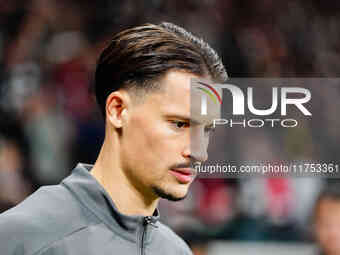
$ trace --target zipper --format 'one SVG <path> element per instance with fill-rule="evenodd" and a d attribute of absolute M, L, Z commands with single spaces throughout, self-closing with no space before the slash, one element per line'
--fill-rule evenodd
<path fill-rule="evenodd" d="M 143 255 L 144 255 L 144 241 L 146 238 L 147 226 L 150 225 L 156 228 L 158 228 L 158 226 L 154 223 L 152 221 L 152 217 L 150 216 L 145 216 L 143 219 L 143 228 L 141 238 L 141 244 L 140 248 L 141 246 L 140 254 Z"/>
<path fill-rule="evenodd" d="M 158 228 L 158 227 L 152 220 L 152 216 L 145 216 L 144 219 L 144 224 L 147 225 L 149 224 L 150 225 L 154 227 L 154 228 Z"/>

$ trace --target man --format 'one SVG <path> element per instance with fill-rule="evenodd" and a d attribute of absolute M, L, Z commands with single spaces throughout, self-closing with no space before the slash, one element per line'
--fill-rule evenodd
<path fill-rule="evenodd" d="M 340 255 L 340 188 L 340 184 L 337 180 L 336 182 L 328 184 L 321 192 L 318 198 L 315 206 L 314 215 L 314 230 L 316 239 L 321 248 L 322 254 L 327 255 Z"/>
<path fill-rule="evenodd" d="M 190 82 L 192 78 L 199 78 L 212 82 L 223 82 L 228 78 L 225 70 L 217 55 L 206 43 L 179 27 L 169 23 L 157 25 L 149 24 L 123 31 L 115 36 L 99 58 L 95 78 L 95 88 L 96 98 L 105 119 L 105 139 L 95 166 L 79 164 L 73 171 L 60 185 L 43 187 L 19 205 L 0 216 L 0 246 L 2 255 L 25 254 L 29 255 L 108 254 L 192 254 L 186 244 L 172 231 L 158 221 L 159 215 L 157 204 L 160 197 L 175 201 L 184 199 L 195 176 L 195 172 L 191 165 L 205 161 L 207 157 L 207 146 L 213 117 L 218 115 L 218 110 L 206 116 L 198 116 L 194 120 L 190 114 Z M 190 145 L 190 136 L 194 136 L 197 142 Z"/>

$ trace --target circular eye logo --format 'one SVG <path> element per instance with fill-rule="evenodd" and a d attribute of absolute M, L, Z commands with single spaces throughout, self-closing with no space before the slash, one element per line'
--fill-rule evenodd
<path fill-rule="evenodd" d="M 204 86 L 205 87 L 195 87 L 200 90 L 201 90 L 207 94 L 213 101 L 216 105 L 218 100 L 219 103 L 222 104 L 222 100 L 221 97 L 216 90 L 216 89 L 212 88 L 214 87 L 210 85 L 202 82 L 197 82 L 200 84 Z M 215 99 L 217 98 L 217 100 Z"/>

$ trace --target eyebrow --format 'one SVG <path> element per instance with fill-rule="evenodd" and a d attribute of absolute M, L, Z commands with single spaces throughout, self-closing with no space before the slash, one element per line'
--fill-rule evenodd
<path fill-rule="evenodd" d="M 165 116 L 168 118 L 172 118 L 181 119 L 189 122 L 195 125 L 204 124 L 206 124 L 208 126 L 214 124 L 212 123 L 205 123 L 196 119 L 191 118 L 186 115 L 176 114 L 170 114 Z"/>
<path fill-rule="evenodd" d="M 168 118 L 173 118 L 180 119 L 188 121 L 192 121 L 192 118 L 191 120 L 190 116 L 178 114 L 166 114 L 165 117 Z"/>

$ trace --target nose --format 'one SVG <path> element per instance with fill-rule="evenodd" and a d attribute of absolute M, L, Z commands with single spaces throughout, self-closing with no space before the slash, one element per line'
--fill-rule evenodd
<path fill-rule="evenodd" d="M 191 162 L 199 162 L 203 163 L 204 162 L 208 159 L 208 151 L 207 153 L 208 145 L 208 141 L 209 137 L 205 137 L 203 132 L 198 132 L 201 134 L 196 134 L 192 132 L 191 133 L 188 140 L 189 140 L 183 153 L 183 156 L 190 159 Z"/>

